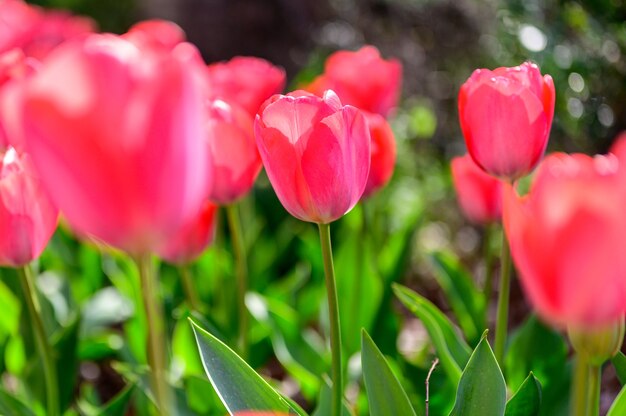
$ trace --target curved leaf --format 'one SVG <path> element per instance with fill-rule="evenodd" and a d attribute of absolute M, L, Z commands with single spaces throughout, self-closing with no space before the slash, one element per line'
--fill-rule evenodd
<path fill-rule="evenodd" d="M 621 416 L 626 414 L 626 386 L 620 392 L 613 403 L 608 412 L 606 416 Z"/>
<path fill-rule="evenodd" d="M 506 385 L 501 371 L 486 338 L 486 330 L 484 335 L 471 356 L 464 370 L 458 386 L 455 404 L 450 416 L 501 416 L 505 414 L 506 398 Z"/>
<path fill-rule="evenodd" d="M 391 370 L 383 355 L 365 330 L 362 330 L 361 345 L 361 359 L 363 374 L 370 410 L 370 416 L 402 415 L 411 416 L 417 416 L 411 405 L 407 395 L 400 383 Z"/>
<path fill-rule="evenodd" d="M 464 367 L 470 356 L 471 350 L 467 344 L 457 332 L 452 324 L 449 320 L 438 308 L 425 298 L 413 291 L 401 285 L 394 284 L 393 287 L 394 292 L 404 305 L 420 319 L 424 325 L 433 343 L 446 374 L 451 378 L 453 383 L 457 384 L 461 377 L 461 367 Z"/>
<path fill-rule="evenodd" d="M 542 396 L 542 391 L 541 384 L 532 372 L 531 372 L 511 399 L 507 402 L 505 416 L 539 416 Z"/>
<path fill-rule="evenodd" d="M 299 414 L 281 396 L 278 392 L 274 389 L 241 358 L 225 344 L 196 324 L 192 319 L 188 318 L 192 326 L 204 368 L 210 381 L 229 413 L 233 413 L 246 410 L 257 410 L 274 411 L 293 414 Z"/>
<path fill-rule="evenodd" d="M 626 385 L 626 355 L 620 351 L 618 352 L 611 360 L 612 363 L 616 371 L 617 377 L 619 380 L 621 385 Z"/>

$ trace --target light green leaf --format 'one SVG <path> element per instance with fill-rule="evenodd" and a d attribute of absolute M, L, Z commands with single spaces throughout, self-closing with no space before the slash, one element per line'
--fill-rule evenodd
<path fill-rule="evenodd" d="M 626 386 L 620 392 L 613 403 L 608 412 L 606 416 L 621 416 L 626 415 Z"/>
<path fill-rule="evenodd" d="M 415 292 L 401 285 L 394 284 L 393 289 L 396 295 L 408 309 L 416 315 L 423 323 L 434 345 L 443 368 L 447 375 L 451 378 L 453 383 L 457 384 L 461 377 L 461 367 L 465 366 L 470 356 L 471 350 L 467 344 L 457 332 L 453 325 L 443 313 L 434 305 L 429 301 Z"/>
<path fill-rule="evenodd" d="M 312 416 L 327 416 L 331 414 L 331 388 L 329 384 L 329 380 L 325 378 L 321 386 L 320 391 L 319 398 L 317 402 L 317 406 Z M 347 405 L 345 401 L 342 401 L 341 416 L 354 416 L 353 413 Z"/>
<path fill-rule="evenodd" d="M 457 389 L 455 405 L 449 416 L 501 416 L 505 414 L 506 398 L 506 385 L 501 371 L 486 338 L 486 331 L 481 340 L 472 354 L 465 368 Z"/>
<path fill-rule="evenodd" d="M 293 414 L 299 414 L 273 388 L 230 348 L 218 339 L 197 325 L 190 317 L 189 319 L 195 334 L 198 347 L 204 368 L 214 388 L 220 397 L 223 403 L 230 413 L 246 410 L 258 410 L 275 411 Z"/>
<path fill-rule="evenodd" d="M 101 409 L 101 413 L 98 413 L 102 416 L 124 416 L 129 405 L 135 388 L 135 385 L 129 384 L 114 397 Z"/>
<path fill-rule="evenodd" d="M 32 410 L 32 406 L 26 404 L 17 398 L 9 394 L 4 390 L 0 388 L 0 414 L 5 415 L 35 416 L 37 414 Z"/>
<path fill-rule="evenodd" d="M 443 290 L 450 305 L 467 339 L 476 341 L 482 332 L 486 327 L 485 300 L 483 294 L 475 285 L 470 275 L 464 268 L 458 259 L 452 253 L 444 252 L 433 252 L 430 257 L 435 267 L 435 271 L 434 276 Z"/>
<path fill-rule="evenodd" d="M 361 360 L 365 385 L 370 408 L 370 416 L 403 415 L 409 416 L 411 415 L 416 416 L 416 413 L 412 407 L 406 393 L 400 383 L 391 370 L 383 355 L 365 330 L 362 330 L 362 335 Z"/>
<path fill-rule="evenodd" d="M 535 416 L 539 415 L 540 411 L 542 396 L 542 391 L 541 384 L 532 372 L 531 372 L 515 394 L 513 396 L 507 403 L 506 407 L 505 416 Z"/>

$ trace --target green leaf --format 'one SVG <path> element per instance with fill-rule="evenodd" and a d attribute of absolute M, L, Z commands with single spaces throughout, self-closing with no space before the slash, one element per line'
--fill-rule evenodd
<path fill-rule="evenodd" d="M 460 262 L 452 253 L 444 252 L 433 252 L 430 257 L 435 267 L 435 271 L 434 276 L 443 290 L 450 305 L 467 339 L 476 341 L 482 332 L 486 327 L 486 315 L 485 311 L 486 305 L 483 293 L 475 285 L 470 275 L 464 268 Z"/>
<path fill-rule="evenodd" d="M 423 323 L 434 345 L 443 368 L 446 373 L 451 378 L 453 383 L 457 384 L 461 377 L 461 367 L 466 364 L 470 356 L 471 350 L 467 344 L 455 329 L 453 325 L 443 313 L 434 305 L 429 301 L 415 292 L 401 285 L 394 284 L 393 289 L 396 295 L 408 309 L 416 315 Z"/>
<path fill-rule="evenodd" d="M 616 371 L 617 376 L 622 386 L 626 384 L 626 356 L 621 351 L 617 351 L 619 352 L 611 359 L 611 361 Z"/>
<path fill-rule="evenodd" d="M 230 348 L 218 339 L 197 325 L 190 317 L 189 319 L 195 334 L 198 347 L 204 368 L 215 390 L 230 413 L 246 410 L 257 410 L 276 411 L 294 414 L 298 414 L 273 388 Z"/>
<path fill-rule="evenodd" d="M 620 392 L 611 406 L 606 416 L 621 416 L 626 414 L 626 386 Z"/>
<path fill-rule="evenodd" d="M 26 404 L 17 398 L 9 394 L 4 390 L 0 387 L 0 414 L 5 415 L 35 416 L 37 414 L 32 410 L 32 406 Z"/>
<path fill-rule="evenodd" d="M 469 360 L 458 385 L 455 405 L 449 416 L 501 416 L 505 414 L 506 398 L 506 385 L 501 371 L 486 338 L 486 331 Z"/>
<path fill-rule="evenodd" d="M 542 391 L 541 384 L 532 372 L 531 372 L 512 398 L 507 402 L 505 416 L 534 416 L 539 415 L 541 405 Z"/>
<path fill-rule="evenodd" d="M 362 329 L 362 335 L 361 360 L 364 380 L 370 408 L 370 416 L 403 415 L 409 416 L 411 415 L 416 416 L 416 413 L 412 407 L 406 393 L 398 380 L 392 372 L 385 358 L 366 331 Z"/>
<path fill-rule="evenodd" d="M 101 413 L 98 413 L 102 416 L 124 416 L 129 406 L 135 387 L 133 384 L 129 384 L 114 397 L 101 409 Z"/>

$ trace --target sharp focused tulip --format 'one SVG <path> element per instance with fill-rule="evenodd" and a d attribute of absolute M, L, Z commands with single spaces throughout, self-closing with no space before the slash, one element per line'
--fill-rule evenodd
<path fill-rule="evenodd" d="M 215 235 L 216 219 L 218 210 L 218 206 L 208 201 L 203 206 L 198 214 L 185 223 L 158 251 L 159 256 L 170 263 L 182 265 L 192 262 L 196 258 L 213 242 Z"/>
<path fill-rule="evenodd" d="M 539 162 L 545 151 L 554 114 L 555 92 L 553 81 L 549 75 L 542 76 L 538 67 L 534 64 L 528 62 L 514 68 L 498 68 L 492 71 L 478 68 L 462 86 L 459 94 L 458 105 L 460 122 L 468 150 L 475 162 L 483 169 L 490 174 L 510 180 L 514 180 L 530 173 Z"/>
<path fill-rule="evenodd" d="M 363 198 L 368 197 L 386 185 L 393 174 L 396 160 L 396 147 L 395 138 L 391 127 L 384 117 L 374 113 L 364 113 L 368 122 L 371 139 L 371 164 L 368 179 L 365 190 L 363 194 Z"/>
<path fill-rule="evenodd" d="M 486 173 L 476 165 L 469 155 L 454 158 L 451 163 L 451 168 L 453 181 L 459 204 L 463 213 L 470 221 L 480 224 L 486 224 L 500 221 L 502 214 L 502 193 L 503 185 L 501 181 Z"/>
<path fill-rule="evenodd" d="M 46 246 L 54 231 L 57 223 L 58 211 L 41 185 L 37 174 L 28 155 L 19 155 L 14 149 L 10 148 L 2 154 L 0 164 L 0 227 L 2 231 L 0 239 L 0 264 L 4 266 L 20 267 L 25 265 L 38 257 Z"/>
<path fill-rule="evenodd" d="M 324 73 L 318 77 L 305 89 L 317 95 L 322 95 L 325 90 L 331 89 L 339 96 L 343 103 L 354 106 L 362 110 L 373 113 L 377 113 L 385 117 L 396 107 L 399 98 L 402 76 L 402 65 L 396 59 L 386 60 L 382 59 L 378 50 L 372 46 L 365 46 L 357 51 L 338 51 L 329 56 L 326 61 Z"/>
<path fill-rule="evenodd" d="M 279 95 L 273 97 L 265 103 L 255 121 L 255 132 L 258 146 L 267 174 L 280 201 L 290 214 L 304 221 L 326 224 L 336 220 L 353 208 L 360 198 L 366 186 L 370 163 L 370 136 L 365 116 L 357 109 L 349 105 L 343 106 L 337 96 L 330 90 L 321 98 L 300 92 L 285 96 Z"/>
<path fill-rule="evenodd" d="M 273 65 L 264 59 L 253 57 L 235 57 L 229 61 L 211 64 L 207 68 L 207 77 L 209 85 L 209 99 L 215 100 L 219 99 L 231 104 L 235 104 L 243 108 L 253 117 L 257 114 L 261 104 L 273 95 L 282 91 L 285 85 L 286 77 L 284 70 Z"/>
<path fill-rule="evenodd" d="M 202 71 L 186 43 L 167 52 L 161 49 L 143 49 L 133 43 L 113 35 L 92 35 L 82 40 L 66 43 L 55 50 L 44 63 L 40 71 L 27 82 L 24 90 L 23 123 L 27 148 L 51 196 L 73 227 L 82 234 L 90 235 L 133 254 L 144 254 L 158 247 L 198 211 L 206 198 L 210 176 L 204 139 L 204 104 L 198 71 Z"/>
<path fill-rule="evenodd" d="M 540 166 L 528 195 L 520 198 L 510 185 L 505 188 L 503 220 L 513 259 L 520 273 L 520 279 L 531 302 L 540 314 L 553 324 L 587 328 L 612 323 L 623 317 L 626 310 L 626 257 L 623 252 L 626 245 L 626 217 L 623 212 L 626 201 L 625 179 L 618 173 L 619 161 L 612 155 L 591 157 L 579 154 L 574 155 L 554 154 L 546 158 Z"/>
<path fill-rule="evenodd" d="M 209 199 L 221 205 L 231 204 L 247 194 L 250 190 L 262 167 L 262 162 L 257 149 L 253 127 L 253 120 L 247 112 L 235 105 L 230 105 L 219 99 L 208 104 L 207 139 L 209 150 L 209 156 L 213 169 L 213 179 Z"/>

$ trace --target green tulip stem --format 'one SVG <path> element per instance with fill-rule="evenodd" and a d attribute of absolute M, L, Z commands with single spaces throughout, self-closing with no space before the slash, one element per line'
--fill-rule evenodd
<path fill-rule="evenodd" d="M 191 272 L 190 265 L 186 264 L 179 267 L 179 272 L 183 288 L 187 302 L 190 308 L 195 311 L 202 312 L 202 303 L 199 298 L 193 284 L 193 277 Z"/>
<path fill-rule="evenodd" d="M 361 221 L 358 234 L 357 250 L 355 258 L 356 262 L 355 267 L 355 275 L 353 291 L 353 301 L 350 327 L 355 328 L 360 328 L 360 321 L 362 301 L 363 280 L 365 279 L 365 269 L 364 267 L 368 257 L 366 253 L 368 248 L 367 240 L 368 234 L 368 221 L 365 203 L 365 201 L 361 201 L 359 205 L 361 209 Z"/>
<path fill-rule="evenodd" d="M 502 369 L 504 364 L 504 357 L 508 326 L 508 320 L 511 271 L 512 265 L 509 245 L 503 229 L 502 234 L 501 269 L 500 286 L 499 290 L 495 332 L 495 358 Z"/>
<path fill-rule="evenodd" d="M 47 415 L 52 416 L 56 416 L 60 413 L 56 365 L 53 359 L 53 353 L 52 348 L 48 341 L 41 316 L 41 309 L 32 271 L 29 265 L 27 264 L 17 270 L 20 280 L 26 305 L 29 313 L 37 349 L 42 360 L 46 393 L 46 403 Z"/>
<path fill-rule="evenodd" d="M 493 291 L 493 281 L 495 260 L 491 250 L 492 240 L 495 235 L 495 228 L 492 224 L 486 226 L 483 239 L 483 253 L 485 264 L 485 280 L 483 288 L 483 293 L 485 300 L 485 304 L 489 306 Z"/>
<path fill-rule="evenodd" d="M 158 293 L 158 282 L 154 267 L 152 263 L 152 259 L 150 255 L 142 255 L 136 259 L 141 282 L 143 301 L 147 324 L 148 337 L 147 344 L 147 358 L 150 371 L 151 386 L 158 412 L 158 414 L 168 414 L 171 410 L 171 393 L 169 389 L 166 377 L 165 330 L 165 325 L 162 306 Z"/>
<path fill-rule="evenodd" d="M 239 337 L 238 342 L 240 355 L 244 360 L 248 358 L 249 343 L 248 328 L 249 324 L 248 313 L 245 303 L 245 297 L 248 285 L 248 276 L 246 250 L 243 238 L 243 232 L 237 204 L 226 205 L 227 222 L 229 226 L 233 250 L 235 255 L 237 291 L 238 325 Z"/>
<path fill-rule="evenodd" d="M 587 416 L 599 416 L 600 404 L 601 376 L 601 365 L 590 364 L 588 367 L 588 381 L 589 379 L 588 389 Z"/>
<path fill-rule="evenodd" d="M 574 361 L 574 379 L 571 386 L 570 403 L 570 415 L 575 416 L 586 416 L 588 399 L 589 367 L 586 357 L 582 354 L 576 354 Z"/>
<path fill-rule="evenodd" d="M 331 408 L 330 416 L 340 416 L 343 393 L 342 376 L 341 346 L 340 327 L 339 312 L 332 252 L 329 224 L 318 224 L 323 258 L 328 302 L 328 307 L 330 326 L 330 335 L 332 362 L 332 385 Z"/>

